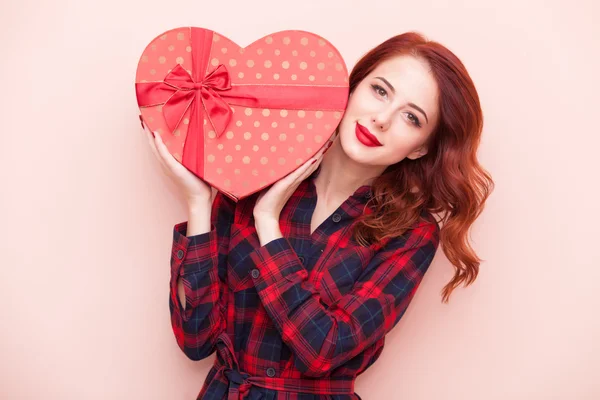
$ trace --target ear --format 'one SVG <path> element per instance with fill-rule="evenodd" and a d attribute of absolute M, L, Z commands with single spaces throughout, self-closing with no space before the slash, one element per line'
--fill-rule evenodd
<path fill-rule="evenodd" d="M 426 146 L 427 145 L 423 145 L 416 149 L 408 155 L 407 154 L 407 158 L 414 160 L 415 160 L 423 156 L 428 153 Z"/>

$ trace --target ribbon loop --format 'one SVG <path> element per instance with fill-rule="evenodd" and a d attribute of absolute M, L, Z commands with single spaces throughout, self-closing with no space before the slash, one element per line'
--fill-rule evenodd
<path fill-rule="evenodd" d="M 231 90 L 231 84 L 230 75 L 227 69 L 224 64 L 220 64 L 210 73 L 209 73 L 203 81 L 205 85 L 219 91 Z"/>
<path fill-rule="evenodd" d="M 188 72 L 178 63 L 164 78 L 164 82 L 177 90 L 189 90 L 193 88 L 194 82 L 192 78 Z"/>

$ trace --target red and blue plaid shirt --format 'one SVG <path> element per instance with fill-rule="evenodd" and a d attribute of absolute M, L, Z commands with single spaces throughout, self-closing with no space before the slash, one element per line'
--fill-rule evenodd
<path fill-rule="evenodd" d="M 253 209 L 258 193 L 236 202 L 218 192 L 212 206 L 211 231 L 186 238 L 187 221 L 175 225 L 173 236 L 169 303 L 172 326 L 178 345 L 191 360 L 200 360 L 216 352 L 215 361 L 197 398 L 206 400 L 261 399 L 311 400 L 316 399 L 361 399 L 354 391 L 354 379 L 377 360 L 384 346 L 384 337 L 398 322 L 405 312 L 433 258 L 439 243 L 439 226 L 431 214 L 423 212 L 421 220 L 402 236 L 364 247 L 351 238 L 351 228 L 357 217 L 374 210 L 366 203 L 371 196 L 371 187 L 366 185 L 359 188 L 311 234 L 310 223 L 316 203 L 316 189 L 313 182 L 320 168 L 303 181 L 287 203 L 280 216 L 280 225 L 283 236 L 261 246 L 254 226 Z M 177 281 L 180 276 L 183 280 L 187 305 L 184 310 L 177 295 Z"/>

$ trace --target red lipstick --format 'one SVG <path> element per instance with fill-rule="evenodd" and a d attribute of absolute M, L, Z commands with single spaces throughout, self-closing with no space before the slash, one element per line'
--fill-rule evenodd
<path fill-rule="evenodd" d="M 357 122 L 355 132 L 357 137 L 360 142 L 366 146 L 372 147 L 383 146 L 374 135 L 365 127 L 361 125 Z"/>

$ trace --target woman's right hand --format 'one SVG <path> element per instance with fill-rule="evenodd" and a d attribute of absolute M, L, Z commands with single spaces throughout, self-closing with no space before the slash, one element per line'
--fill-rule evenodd
<path fill-rule="evenodd" d="M 163 170 L 175 183 L 181 190 L 189 204 L 207 201 L 212 201 L 212 190 L 210 186 L 191 172 L 174 158 L 163 142 L 158 132 L 152 133 L 142 120 L 143 128 L 148 138 L 152 151 L 157 158 Z"/>

